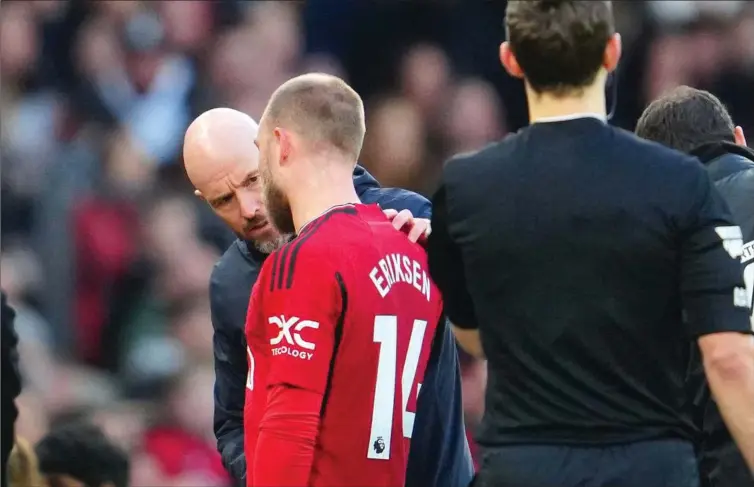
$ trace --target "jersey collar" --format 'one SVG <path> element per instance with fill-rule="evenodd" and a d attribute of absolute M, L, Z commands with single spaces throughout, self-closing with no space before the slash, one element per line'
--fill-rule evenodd
<path fill-rule="evenodd" d="M 531 122 L 531 124 L 541 123 L 560 122 L 573 120 L 585 118 L 594 118 L 599 120 L 606 124 L 607 118 L 605 115 L 597 113 L 575 113 L 567 115 L 550 117 L 545 117 L 539 118 Z"/>
<path fill-rule="evenodd" d="M 352 203 L 347 203 L 345 204 L 341 204 L 333 206 L 329 208 L 317 216 L 311 219 L 300 227 L 298 234 L 300 234 L 311 224 L 315 221 L 319 219 L 327 214 L 332 211 L 339 208 L 353 207 L 356 206 Z"/>

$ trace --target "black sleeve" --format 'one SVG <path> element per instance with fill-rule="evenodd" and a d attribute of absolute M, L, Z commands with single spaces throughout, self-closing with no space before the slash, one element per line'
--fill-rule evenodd
<path fill-rule="evenodd" d="M 2 429 L 0 440 L 0 444 L 2 448 L 0 462 L 1 476 L 0 483 L 5 487 L 7 481 L 6 476 L 7 462 L 15 441 L 14 426 L 18 415 L 18 411 L 15 401 L 21 391 L 21 380 L 18 368 L 17 346 L 18 340 L 14 326 L 15 312 L 7 303 L 5 294 L 1 293 L 1 321 L 2 330 L 0 338 L 1 353 L 2 389 L 2 409 L 1 413 Z"/>
<path fill-rule="evenodd" d="M 430 274 L 442 293 L 444 302 L 444 309 L 451 323 L 459 328 L 474 329 L 479 328 L 472 300 L 467 287 L 462 256 L 461 252 L 451 235 L 449 228 L 449 220 L 446 187 L 442 185 L 433 198 L 432 205 L 431 232 L 428 241 L 428 253 Z"/>
<path fill-rule="evenodd" d="M 214 398 L 214 431 L 217 441 L 217 446 L 222 458 L 223 464 L 230 474 L 237 480 L 245 479 L 246 471 L 246 463 L 244 453 L 243 410 L 247 364 L 245 356 L 242 352 L 243 336 L 236 336 L 234 323 L 230 323 L 226 315 L 227 307 L 213 274 L 210 286 L 211 317 L 214 331 L 213 341 L 215 377 Z"/>
<path fill-rule="evenodd" d="M 741 230 L 733 221 L 729 209 L 704 169 L 699 166 L 694 183 L 688 193 L 694 200 L 685 218 L 681 234 L 681 289 L 684 307 L 687 312 L 689 332 L 692 337 L 719 332 L 752 332 L 752 324 L 749 317 L 749 306 L 743 278 L 743 269 L 740 258 L 743 244 Z"/>

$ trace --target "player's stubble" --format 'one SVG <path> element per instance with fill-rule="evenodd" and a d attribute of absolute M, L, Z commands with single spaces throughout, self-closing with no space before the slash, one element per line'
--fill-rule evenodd
<path fill-rule="evenodd" d="M 269 154 L 260 152 L 260 174 L 262 181 L 262 199 L 270 221 L 283 235 L 291 235 L 295 233 L 295 228 L 289 202 L 287 197 L 274 179 L 270 166 Z"/>

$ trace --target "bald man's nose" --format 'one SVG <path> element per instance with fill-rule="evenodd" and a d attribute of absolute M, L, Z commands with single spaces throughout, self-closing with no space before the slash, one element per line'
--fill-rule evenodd
<path fill-rule="evenodd" d="M 261 211 L 262 207 L 262 204 L 259 196 L 250 192 L 242 192 L 238 196 L 242 217 L 249 219 L 253 219 L 257 213 Z"/>

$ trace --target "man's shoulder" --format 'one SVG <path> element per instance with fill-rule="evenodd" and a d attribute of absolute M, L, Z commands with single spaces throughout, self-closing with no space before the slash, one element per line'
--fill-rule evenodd
<path fill-rule="evenodd" d="M 211 304 L 215 313 L 226 313 L 230 312 L 234 314 L 245 313 L 251 289 L 260 274 L 261 263 L 255 261 L 247 255 L 244 241 L 236 240 L 226 251 L 220 259 L 214 266 L 211 273 L 209 290 Z"/>
<path fill-rule="evenodd" d="M 605 164 L 613 164 L 621 167 L 621 173 L 626 179 L 626 184 L 621 187 L 631 191 L 640 191 L 649 198 L 654 194 L 656 200 L 686 212 L 698 200 L 699 196 L 706 193 L 704 187 L 710 184 L 710 178 L 705 168 L 698 158 L 649 140 L 643 139 L 630 132 L 617 128 L 611 127 L 613 136 L 609 144 L 609 157 L 605 159 Z"/>
<path fill-rule="evenodd" d="M 658 162 L 662 164 L 670 164 L 683 170 L 690 170 L 697 171 L 704 168 L 699 159 L 695 157 L 653 141 L 643 139 L 628 131 L 618 128 L 613 128 L 614 138 L 616 142 L 615 146 L 617 153 L 624 153 L 626 157 L 632 157 L 635 155 L 645 156 L 636 162 L 648 162 L 646 163 Z"/>
<path fill-rule="evenodd" d="M 752 166 L 732 173 L 722 178 L 718 179 L 715 183 L 716 187 L 727 203 L 734 217 L 734 221 L 739 224 L 743 232 L 745 242 L 754 242 L 754 214 L 751 210 L 754 206 L 754 164 L 748 163 Z"/>
<path fill-rule="evenodd" d="M 261 267 L 261 263 L 255 261 L 249 255 L 244 242 L 237 238 L 226 250 L 213 267 L 211 275 L 211 282 L 213 285 L 225 282 L 229 279 L 237 278 L 248 275 L 256 275 Z"/>
<path fill-rule="evenodd" d="M 453 156 L 444 164 L 440 187 L 433 197 L 433 206 L 439 202 L 438 198 L 445 200 L 448 206 L 456 209 L 463 208 L 475 208 L 499 193 L 500 174 L 505 173 L 510 165 L 515 164 L 515 156 L 516 148 L 521 137 L 520 133 L 513 133 L 501 140 L 490 144 L 478 150 L 461 153 Z"/>
<path fill-rule="evenodd" d="M 493 142 L 477 150 L 460 153 L 453 156 L 446 162 L 443 168 L 443 176 L 442 181 L 444 186 L 449 187 L 468 182 L 475 183 L 490 182 L 490 171 L 505 171 L 506 166 L 515 162 L 514 156 L 524 137 L 521 132 L 515 132 L 498 141 Z"/>
<path fill-rule="evenodd" d="M 446 162 L 445 166 L 446 172 L 450 171 L 454 173 L 462 174 L 466 170 L 472 169 L 482 163 L 494 161 L 498 161 L 501 157 L 514 152 L 522 140 L 522 136 L 521 132 L 517 132 L 510 134 L 498 141 L 490 143 L 479 149 L 460 153 L 453 156 Z"/>
<path fill-rule="evenodd" d="M 387 188 L 371 187 L 362 191 L 359 195 L 361 201 L 366 204 L 370 204 L 374 203 L 379 204 L 382 209 L 391 209 L 399 211 L 406 209 L 410 211 L 415 217 L 428 218 L 431 216 L 431 205 L 428 199 L 418 194 L 411 191 L 399 188 Z"/>
<path fill-rule="evenodd" d="M 259 280 L 264 289 L 269 291 L 288 290 L 293 288 L 294 283 L 301 283 L 306 280 L 307 276 L 320 276 L 324 273 L 331 273 L 335 267 L 333 263 L 333 258 L 340 253 L 337 242 L 338 228 L 337 221 L 328 220 L 320 222 L 316 222 L 307 230 L 272 253 L 265 261 L 262 267 Z"/>

